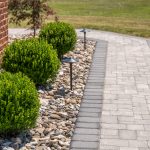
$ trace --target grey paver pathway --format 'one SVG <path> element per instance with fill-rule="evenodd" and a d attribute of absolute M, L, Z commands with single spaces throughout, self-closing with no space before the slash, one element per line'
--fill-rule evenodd
<path fill-rule="evenodd" d="M 107 56 L 106 67 L 105 72 L 105 76 L 100 76 L 99 84 L 92 81 L 93 79 L 97 81 L 99 73 L 93 73 L 97 70 L 91 69 L 91 77 L 90 75 L 86 87 L 92 87 L 85 89 L 85 93 L 81 107 L 77 124 L 71 147 L 72 150 L 150 150 L 150 41 L 147 39 L 129 36 L 109 32 L 97 31 L 93 30 L 87 33 L 87 37 L 97 39 L 102 42 L 103 41 L 107 41 Z M 92 64 L 97 63 L 98 59 L 94 59 Z M 78 35 L 82 36 L 78 29 L 77 31 Z M 100 50 L 96 56 L 96 57 L 100 56 Z M 94 94 L 98 92 L 98 90 L 100 95 Z"/>
<path fill-rule="evenodd" d="M 113 33 L 109 32 L 97 31 L 92 30 L 91 32 L 87 33 L 88 37 L 106 41 L 108 42 L 107 57 L 105 74 L 104 81 L 104 89 L 103 86 L 96 87 L 96 91 L 100 90 L 102 94 L 102 99 L 94 98 L 99 107 L 100 111 L 98 112 L 96 107 L 92 106 L 85 105 L 84 108 L 85 110 L 91 107 L 92 107 L 91 111 L 87 110 L 87 122 L 85 116 L 79 113 L 79 122 L 77 122 L 77 126 L 78 130 L 86 128 L 90 131 L 83 132 L 88 134 L 87 136 L 82 136 L 81 132 L 75 132 L 75 135 L 73 141 L 76 141 L 72 147 L 73 150 L 77 149 L 84 150 L 82 149 L 113 150 L 150 150 L 150 41 L 146 39 L 118 34 Z M 85 91 L 85 97 L 83 99 L 94 96 L 95 92 L 89 90 Z M 96 130 L 90 130 L 93 129 L 97 129 L 100 127 L 98 134 L 100 133 L 98 143 L 96 136 Z M 102 114 L 99 116 L 100 122 L 98 126 L 97 120 L 99 119 L 95 119 L 98 113 Z M 91 74 L 98 75 L 98 73 L 94 74 L 94 70 L 93 68 Z M 90 96 L 86 95 L 87 92 L 91 92 Z M 78 29 L 78 35 L 82 36 Z M 93 115 L 90 116 L 94 110 L 96 110 Z M 87 82 L 87 83 L 90 88 L 90 82 Z M 92 133 L 89 138 L 89 133 L 93 132 Z M 93 89 L 95 87 L 91 84 Z M 94 59 L 92 63 L 95 63 Z M 82 111 L 82 104 L 81 109 Z"/>

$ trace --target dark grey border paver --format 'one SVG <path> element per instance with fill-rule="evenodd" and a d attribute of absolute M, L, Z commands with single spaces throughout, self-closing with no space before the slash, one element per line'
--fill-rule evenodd
<path fill-rule="evenodd" d="M 75 134 L 72 140 L 77 141 L 82 141 L 80 140 L 84 141 L 88 141 L 93 142 L 99 141 L 99 136 L 91 135 L 79 134 L 81 135 Z"/>
<path fill-rule="evenodd" d="M 150 40 L 147 40 L 148 45 L 150 48 Z"/>
<path fill-rule="evenodd" d="M 100 125 L 99 123 L 90 123 L 92 122 L 89 123 L 85 122 L 81 122 L 77 121 L 76 126 L 78 128 L 82 128 L 95 129 L 99 129 Z"/>
<path fill-rule="evenodd" d="M 96 149 L 97 149 L 98 145 L 99 142 L 95 141 L 92 142 L 88 141 L 73 141 L 71 146 L 72 148 L 70 149 L 76 148 L 74 149 L 79 148 L 77 149 L 81 148 L 85 149 L 89 148 L 87 149 L 93 149 L 91 150 Z"/>
<path fill-rule="evenodd" d="M 99 114 L 97 113 L 93 113 L 89 112 L 91 113 L 83 112 L 79 112 L 79 115 L 77 116 L 84 117 L 99 117 Z"/>
<path fill-rule="evenodd" d="M 97 41 L 96 48 L 93 56 L 93 60 L 91 66 L 87 82 L 85 87 L 84 94 L 80 108 L 80 109 L 76 123 L 74 134 L 72 138 L 70 150 L 98 150 L 99 145 L 100 129 L 100 117 L 102 110 L 103 91 L 104 85 L 105 72 L 106 60 L 107 49 L 108 43 L 105 41 Z"/>

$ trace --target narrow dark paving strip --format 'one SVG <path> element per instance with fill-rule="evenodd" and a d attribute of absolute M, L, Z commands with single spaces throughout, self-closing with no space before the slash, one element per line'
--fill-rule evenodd
<path fill-rule="evenodd" d="M 99 146 L 100 128 L 100 117 L 102 109 L 103 90 L 104 86 L 105 70 L 106 61 L 107 47 L 108 43 L 106 41 L 102 41 L 98 40 L 96 46 L 95 53 L 94 51 L 93 59 L 90 70 L 89 75 L 85 88 L 84 94 L 79 112 L 75 130 L 72 140 L 70 149 L 73 150 L 98 150 Z"/>
<path fill-rule="evenodd" d="M 147 40 L 148 45 L 150 48 L 150 38 L 149 40 Z"/>

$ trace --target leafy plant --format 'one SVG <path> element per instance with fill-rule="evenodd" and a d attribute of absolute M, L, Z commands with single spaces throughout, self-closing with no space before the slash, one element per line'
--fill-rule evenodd
<path fill-rule="evenodd" d="M 6 72 L 2 72 L 4 73 L 0 73 L 0 134 L 7 134 L 17 133 L 23 130 L 25 130 L 34 127 L 37 118 L 39 113 L 39 105 L 40 107 L 37 91 L 33 82 L 31 82 L 29 78 L 21 73 L 13 74 Z"/>
<path fill-rule="evenodd" d="M 25 20 L 28 19 L 28 20 L 27 24 L 32 26 L 31 27 L 34 31 L 34 37 L 36 34 L 36 30 L 42 25 L 42 21 L 43 23 L 45 17 L 49 15 L 53 15 L 56 13 L 47 5 L 46 0 L 9 0 L 9 11 L 11 15 L 10 22 L 17 23 L 15 24 L 20 24 L 20 22 Z"/>
<path fill-rule="evenodd" d="M 52 44 L 55 49 L 57 49 L 58 56 L 61 60 L 62 55 L 73 49 L 76 42 L 76 34 L 75 30 L 70 24 L 62 22 L 55 22 L 53 23 L 49 23 L 44 26 L 43 27 L 40 32 L 39 36 L 40 38 L 45 40 L 50 44 Z"/>
<path fill-rule="evenodd" d="M 26 75 L 30 78 L 32 79 L 35 84 L 42 84 L 46 82 L 48 78 L 52 79 L 55 77 L 60 65 L 59 59 L 57 58 L 57 54 L 56 52 L 51 45 L 48 44 L 44 41 L 33 38 L 30 39 L 22 40 L 15 41 L 5 49 L 4 54 L 2 65 L 2 66 L 5 70 L 13 73 L 20 72 L 24 73 Z"/>

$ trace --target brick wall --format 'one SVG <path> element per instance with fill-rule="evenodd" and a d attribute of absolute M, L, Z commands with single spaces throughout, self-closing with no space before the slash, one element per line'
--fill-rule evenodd
<path fill-rule="evenodd" d="M 8 8 L 7 10 L 8 6 L 8 0 L 0 0 L 0 57 L 2 56 L 2 52 L 5 46 L 7 45 L 8 41 Z"/>

